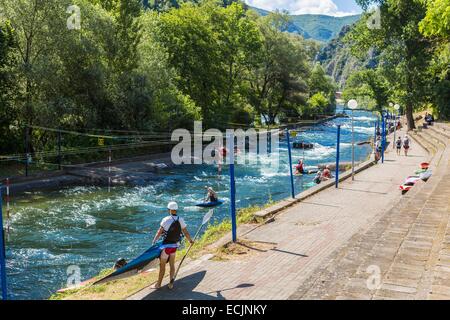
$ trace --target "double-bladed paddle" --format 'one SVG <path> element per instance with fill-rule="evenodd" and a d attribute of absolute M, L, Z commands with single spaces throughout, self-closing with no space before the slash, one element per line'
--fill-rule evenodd
<path fill-rule="evenodd" d="M 201 226 L 199 227 L 194 237 L 193 242 L 189 247 L 186 253 L 183 257 L 179 264 L 173 279 L 171 279 L 170 284 L 173 284 L 177 276 L 182 264 L 193 246 L 195 242 L 195 241 L 200 233 L 201 229 L 208 223 L 213 215 L 214 211 L 213 209 L 209 211 L 203 218 Z"/>

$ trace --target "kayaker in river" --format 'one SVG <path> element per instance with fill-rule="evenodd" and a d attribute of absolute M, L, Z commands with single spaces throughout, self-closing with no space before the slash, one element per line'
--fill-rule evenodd
<path fill-rule="evenodd" d="M 332 178 L 332 175 L 330 170 L 330 166 L 328 165 L 327 165 L 322 174 L 322 178 L 321 176 L 322 181 L 324 181 L 328 180 Z"/>
<path fill-rule="evenodd" d="M 313 180 L 316 184 L 320 184 L 322 180 L 322 171 L 319 170 Z"/>
<path fill-rule="evenodd" d="M 295 175 L 306 174 L 305 170 L 304 169 L 304 165 L 303 160 L 299 160 L 298 163 L 295 168 L 295 170 L 296 168 Z"/>
<path fill-rule="evenodd" d="M 170 279 L 173 279 L 175 272 L 175 261 L 177 248 L 183 234 L 192 245 L 193 241 L 187 229 L 187 225 L 182 217 L 177 216 L 178 206 L 176 202 L 170 202 L 168 205 L 169 216 L 162 219 L 159 230 L 158 231 L 154 238 L 153 243 L 154 245 L 163 236 L 163 245 L 175 245 L 175 247 L 166 248 L 162 250 L 160 257 L 160 268 L 158 281 L 154 286 L 155 289 L 160 289 L 165 273 L 166 264 L 169 263 L 170 267 Z M 169 283 L 168 288 L 173 289 L 173 284 Z"/>
<path fill-rule="evenodd" d="M 216 202 L 218 201 L 218 197 L 216 192 L 210 187 L 205 187 L 207 190 L 207 194 L 205 200 L 205 202 Z"/>

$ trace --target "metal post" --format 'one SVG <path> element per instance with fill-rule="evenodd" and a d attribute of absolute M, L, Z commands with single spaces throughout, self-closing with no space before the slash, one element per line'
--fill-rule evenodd
<path fill-rule="evenodd" d="M 340 156 L 340 141 L 341 125 L 338 125 L 337 128 L 337 136 L 336 161 L 335 179 L 336 188 L 340 187 L 339 186 L 339 174 Z"/>
<path fill-rule="evenodd" d="M 58 146 L 58 170 L 61 170 L 61 133 L 62 132 L 58 131 L 58 142 L 57 140 Z"/>
<path fill-rule="evenodd" d="M 382 155 L 382 163 L 384 163 L 385 144 L 386 128 L 386 121 L 384 113 L 382 113 L 382 139 L 381 137 L 382 152 L 381 157 Z"/>
<path fill-rule="evenodd" d="M 397 138 L 396 140 L 397 123 L 398 112 L 399 111 L 395 112 L 394 119 L 394 136 L 393 145 L 393 149 L 395 149 L 396 142 Z"/>
<path fill-rule="evenodd" d="M 286 128 L 286 133 L 288 149 L 289 163 L 290 173 L 291 191 L 292 198 L 295 199 L 295 191 L 293 173 L 292 154 L 291 150 L 290 139 L 290 134 L 288 128 Z"/>
<path fill-rule="evenodd" d="M 354 113 L 352 108 L 352 179 L 354 182 L 355 178 L 355 157 L 354 136 Z"/>
<path fill-rule="evenodd" d="M 2 290 L 2 298 L 3 300 L 7 300 L 7 292 L 6 271 L 6 257 L 4 237 L 3 221 L 2 210 L 2 187 L 0 183 L 0 275 Z"/>
<path fill-rule="evenodd" d="M 228 147 L 228 157 L 230 169 L 230 209 L 232 225 L 232 241 L 235 242 L 237 241 L 237 235 L 236 228 L 237 230 L 236 215 L 236 211 L 235 196 L 236 192 L 235 187 L 235 177 L 234 154 L 234 134 L 229 134 L 227 139 Z"/>

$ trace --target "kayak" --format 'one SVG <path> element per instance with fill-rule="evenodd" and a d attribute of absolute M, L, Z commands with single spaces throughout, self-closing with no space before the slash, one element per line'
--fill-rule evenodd
<path fill-rule="evenodd" d="M 176 245 L 163 245 L 161 240 L 152 246 L 142 254 L 122 267 L 115 271 L 111 274 L 93 283 L 93 285 L 101 284 L 120 279 L 126 278 L 137 274 L 141 272 L 150 268 L 153 261 L 159 258 L 161 253 L 163 249 L 178 246 Z"/>
<path fill-rule="evenodd" d="M 197 207 L 201 207 L 206 208 L 215 207 L 223 204 L 225 202 L 222 200 L 217 200 L 219 201 L 211 202 L 205 202 L 196 204 Z"/>
<path fill-rule="evenodd" d="M 419 180 L 421 180 L 420 176 L 411 176 L 407 178 L 404 184 L 410 184 L 410 183 L 414 184 Z"/>
<path fill-rule="evenodd" d="M 413 183 L 406 183 L 408 184 L 404 184 L 400 186 L 400 191 L 401 189 L 403 193 L 405 193 L 409 191 L 413 188 L 415 184 Z"/>
<path fill-rule="evenodd" d="M 428 171 L 430 170 L 426 171 L 420 174 L 419 178 L 420 176 L 420 180 L 421 179 L 425 181 L 427 181 L 430 177 L 431 179 L 432 173 L 432 171 Z"/>

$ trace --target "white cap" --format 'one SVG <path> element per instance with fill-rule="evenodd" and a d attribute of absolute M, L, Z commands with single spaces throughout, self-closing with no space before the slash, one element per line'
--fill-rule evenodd
<path fill-rule="evenodd" d="M 178 210 L 178 204 L 175 202 L 170 202 L 167 207 L 169 210 Z"/>

